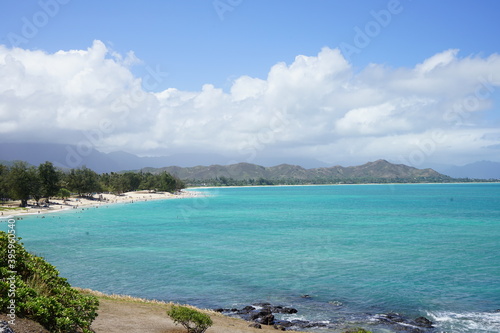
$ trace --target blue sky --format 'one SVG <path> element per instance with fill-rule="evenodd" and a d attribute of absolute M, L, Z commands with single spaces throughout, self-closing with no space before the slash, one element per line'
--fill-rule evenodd
<path fill-rule="evenodd" d="M 449 162 L 462 164 L 479 159 L 500 160 L 499 152 L 491 147 L 500 144 L 498 82 L 500 78 L 496 59 L 489 58 L 499 52 L 500 1 L 417 1 L 413 0 L 353 1 L 296 0 L 292 1 L 236 0 L 194 1 L 111 1 L 50 0 L 28 1 L 4 0 L 0 4 L 0 42 L 4 48 L 0 61 L 17 46 L 26 53 L 15 57 L 29 69 L 30 59 L 39 50 L 49 58 L 59 51 L 105 52 L 101 62 L 112 61 L 116 66 L 105 70 L 108 79 L 114 73 L 125 81 L 111 83 L 126 90 L 135 79 L 142 80 L 142 92 L 150 96 L 132 105 L 123 124 L 116 122 L 116 129 L 91 144 L 104 152 L 117 149 L 143 155 L 173 154 L 180 152 L 213 152 L 237 161 L 264 162 L 268 156 L 282 156 L 284 161 L 309 159 L 328 164 L 353 164 L 381 158 L 418 165 Z M 295 58 L 300 55 L 316 59 L 327 68 L 348 67 L 338 86 L 358 88 L 360 103 L 340 106 L 333 105 L 336 98 L 348 98 L 329 89 L 319 96 L 307 94 L 293 104 L 278 103 L 285 94 L 266 95 L 276 83 L 285 92 L 288 79 L 295 75 L 306 77 L 322 65 L 300 62 Z M 90 118 L 110 101 L 102 99 L 90 102 L 71 100 L 67 91 L 58 98 L 44 102 L 47 108 L 62 108 L 71 105 L 80 110 L 72 120 Z M 412 82 L 398 98 L 396 86 L 421 64 L 438 54 L 432 83 Z M 206 126 L 221 127 L 214 133 L 197 136 L 196 140 L 159 134 L 161 129 L 151 127 L 161 119 L 169 124 L 181 124 L 186 131 L 201 130 Z M 6 125 L 0 129 L 0 140 L 20 140 L 17 136 L 24 131 L 32 133 L 31 125 L 4 115 Z M 56 128 L 75 144 L 87 139 L 83 131 L 99 131 L 98 125 L 88 124 L 79 128 L 61 120 Z M 453 93 L 442 92 L 443 99 L 432 93 L 423 93 L 419 84 L 444 84 L 465 78 L 463 87 L 451 87 Z M 435 148 L 431 153 L 418 146 L 432 139 L 432 129 L 445 131 L 452 142 L 434 142 Z M 445 109 L 467 101 L 471 96 L 477 99 L 471 110 L 454 117 Z M 130 143 L 139 123 L 145 133 L 156 133 L 143 145 Z M 386 151 L 387 141 L 382 141 L 369 152 L 362 149 L 366 142 L 391 139 L 402 144 L 390 152 Z M 304 86 L 287 89 L 296 95 L 331 81 L 322 77 Z M 484 98 L 474 95 L 489 74 L 494 82 Z M 282 114 L 287 114 L 282 126 L 275 128 L 269 124 Z M 152 123 L 134 121 L 133 116 L 147 115 L 155 119 Z M 53 92 L 33 89 L 30 96 L 52 96 Z M 424 157 L 411 163 L 410 158 L 415 150 L 423 151 Z M 33 135 L 33 140 L 58 141 L 49 135 Z M 463 149 L 466 135 L 478 144 Z M 62 81 L 60 86 L 68 86 L 68 76 L 42 82 Z M 275 81 L 270 79 L 273 68 L 284 75 Z M 151 70 L 162 72 L 159 79 L 151 81 Z M 367 85 L 376 86 L 375 92 L 361 92 Z M 281 62 L 289 71 L 286 75 L 277 70 Z M 312 98 L 325 100 L 324 104 L 308 103 Z M 73 64 L 88 69 L 96 63 Z M 33 114 L 31 106 L 25 106 L 26 117 Z M 7 106 L 10 100 L 4 93 L 0 98 Z M 267 128 L 272 139 L 261 139 Z M 317 123 L 301 120 L 309 114 Z M 247 92 L 238 98 L 231 90 Z M 342 59 L 332 52 L 321 52 L 325 50 L 338 50 Z M 228 141 L 241 140 L 239 144 L 224 145 Z M 357 142 L 347 149 L 344 141 Z M 293 135 L 310 131 L 318 135 Z M 368 126 L 388 129 L 384 133 Z M 429 123 L 412 126 L 427 118 Z M 377 95 L 387 96 L 385 100 L 372 97 Z M 224 132 L 230 126 L 236 133 Z M 448 71 L 436 72 L 447 66 Z"/>
<path fill-rule="evenodd" d="M 379 12 L 387 8 L 390 1 L 314 1 L 220 0 L 229 7 L 221 6 L 217 1 L 64 1 L 60 4 L 54 0 L 59 6 L 57 13 L 29 42 L 20 44 L 23 48 L 44 50 L 48 52 L 73 49 L 87 49 L 96 38 L 118 52 L 125 53 L 132 50 L 144 63 L 133 68 L 138 75 L 145 73 L 142 66 L 158 66 L 170 76 L 159 88 L 174 87 L 185 90 L 199 90 L 204 83 L 211 83 L 218 87 L 227 87 L 235 77 L 243 75 L 265 78 L 271 66 L 282 61 L 289 63 L 299 54 L 314 55 L 325 46 L 335 48 L 344 43 L 354 45 L 355 27 L 365 28 L 368 23 L 374 20 L 371 11 Z M 392 16 L 388 27 L 382 27 L 378 35 L 370 39 L 370 44 L 351 57 L 354 66 L 361 69 L 370 63 L 380 63 L 395 67 L 404 66 L 410 67 L 432 55 L 451 48 L 460 49 L 462 55 L 481 54 L 486 55 L 497 52 L 500 45 L 498 38 L 500 3 L 496 1 L 420 1 L 400 0 L 397 7 L 401 12 Z M 42 9 L 38 1 L 25 1 L 7 0 L 2 2 L 1 44 L 11 45 L 6 37 L 9 32 L 21 33 L 23 16 L 30 19 Z M 41 1 L 48 4 L 52 1 Z"/>

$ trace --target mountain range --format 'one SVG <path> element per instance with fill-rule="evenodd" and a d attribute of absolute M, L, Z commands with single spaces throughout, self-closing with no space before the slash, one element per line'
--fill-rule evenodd
<path fill-rule="evenodd" d="M 194 174 L 198 177 L 207 177 L 214 174 L 236 179 L 237 170 L 241 171 L 243 175 L 256 178 L 265 178 L 281 176 L 298 179 L 312 177 L 338 177 L 342 176 L 355 177 L 362 174 L 366 175 L 374 171 L 369 168 L 370 163 L 357 167 L 343 167 L 339 166 L 329 167 L 320 161 L 312 160 L 286 161 L 291 163 L 268 167 L 245 163 L 227 165 L 230 160 L 227 156 L 212 154 L 177 154 L 169 156 L 151 157 L 142 157 L 122 151 L 108 153 L 104 153 L 90 147 L 80 147 L 72 145 L 37 143 L 0 143 L 0 161 L 6 161 L 23 160 L 35 166 L 48 161 L 61 168 L 76 168 L 85 166 L 99 173 L 116 172 L 127 170 L 140 170 L 146 167 L 155 168 L 163 168 L 167 166 L 169 172 L 193 179 Z M 482 161 L 462 166 L 442 165 L 434 166 L 433 169 L 444 175 L 456 178 L 489 179 L 500 179 L 500 162 Z M 406 171 L 393 169 L 388 165 L 378 171 L 392 171 L 396 177 L 401 177 Z M 210 166 L 199 166 L 201 164 Z"/>
<path fill-rule="evenodd" d="M 393 164 L 383 160 L 378 160 L 358 166 L 345 167 L 339 166 L 308 169 L 295 165 L 282 164 L 277 166 L 267 167 L 246 163 L 241 163 L 224 166 L 219 165 L 188 167 L 183 168 L 174 166 L 161 168 L 157 169 L 153 168 L 145 168 L 141 171 L 155 173 L 166 171 L 184 180 L 207 180 L 221 178 L 237 180 L 260 179 L 275 180 L 273 181 L 289 180 L 308 181 L 322 183 L 347 180 L 364 180 L 368 182 L 375 180 L 378 182 L 382 180 L 392 181 L 396 180 L 407 181 L 450 181 L 451 177 L 443 175 L 431 169 L 419 169 L 400 164 Z"/>
<path fill-rule="evenodd" d="M 203 160 L 210 164 L 223 163 L 228 160 L 222 156 L 211 154 L 178 154 L 170 156 L 152 157 L 140 157 L 136 155 L 121 151 L 106 153 L 101 152 L 93 148 L 61 144 L 33 143 L 0 143 L 0 160 L 7 161 L 22 160 L 34 165 L 38 165 L 47 161 L 51 162 L 56 166 L 65 169 L 77 168 L 85 166 L 99 173 L 119 172 L 125 170 L 135 170 L 147 167 L 154 167 L 158 168 L 171 165 L 190 166 L 197 165 L 196 161 Z"/>
<path fill-rule="evenodd" d="M 500 179 L 500 163 L 496 162 L 486 161 L 479 161 L 473 163 L 462 166 L 453 166 L 446 168 L 440 169 L 441 172 L 452 177 L 457 178 L 485 179 Z"/>

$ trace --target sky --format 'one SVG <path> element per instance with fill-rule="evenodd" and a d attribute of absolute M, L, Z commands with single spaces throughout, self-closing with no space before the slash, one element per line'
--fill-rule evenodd
<path fill-rule="evenodd" d="M 483 160 L 500 162 L 500 26 L 498 1 L 428 0 L 339 1 L 313 0 L 169 0 L 133 1 L 55 0 L 2 0 L 0 4 L 0 142 L 41 142 L 77 145 L 82 155 L 91 147 L 103 152 L 124 151 L 142 156 L 160 156 L 180 154 L 199 154 L 201 165 L 206 154 L 219 156 L 228 163 L 243 162 L 274 165 L 286 162 L 301 165 L 356 165 L 380 159 L 420 167 L 441 164 L 461 165 Z"/>

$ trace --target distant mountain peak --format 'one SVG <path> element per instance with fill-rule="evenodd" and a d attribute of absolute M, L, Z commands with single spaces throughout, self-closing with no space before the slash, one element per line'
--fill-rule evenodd
<path fill-rule="evenodd" d="M 441 172 L 452 177 L 459 178 L 482 179 L 500 179 L 500 162 L 486 161 L 483 160 L 461 166 L 455 166 L 443 169 Z"/>
<path fill-rule="evenodd" d="M 401 164 L 393 164 L 385 160 L 378 160 L 358 166 L 343 167 L 339 166 L 324 168 L 319 168 L 305 169 L 300 166 L 286 164 L 282 164 L 271 167 L 265 167 L 248 163 L 241 163 L 224 166 L 204 166 L 182 168 L 176 167 L 167 167 L 154 170 L 149 168 L 148 171 L 153 172 L 158 172 L 167 171 L 184 180 L 204 180 L 215 179 L 220 177 L 229 178 L 236 180 L 263 179 L 274 180 L 299 180 L 303 182 L 311 181 L 312 182 L 331 182 L 356 179 L 368 181 L 373 180 L 414 181 L 418 180 L 423 181 L 449 180 L 450 178 L 439 173 L 431 169 L 419 169 Z"/>

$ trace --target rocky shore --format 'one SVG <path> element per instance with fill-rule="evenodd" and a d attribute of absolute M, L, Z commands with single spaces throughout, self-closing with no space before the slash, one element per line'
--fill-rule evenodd
<path fill-rule="evenodd" d="M 278 330 L 284 331 L 291 330 L 302 330 L 319 329 L 342 330 L 348 331 L 353 325 L 340 321 L 336 322 L 324 321 L 312 321 L 295 319 L 289 320 L 279 319 L 279 314 L 295 314 L 299 312 L 296 308 L 278 305 L 277 306 L 269 303 L 257 303 L 243 307 L 242 309 L 233 308 L 229 309 L 225 308 L 218 308 L 213 310 L 231 317 L 237 317 L 250 322 L 249 327 L 260 328 L 264 326 L 271 326 Z M 413 319 L 409 318 L 397 313 L 388 313 L 384 314 L 367 315 L 365 321 L 367 327 L 382 327 L 393 332 L 426 333 L 430 333 L 435 332 L 433 324 L 430 320 L 424 317 L 420 317 Z"/>

